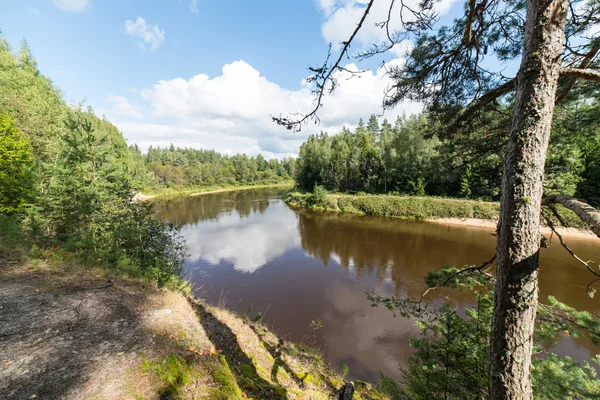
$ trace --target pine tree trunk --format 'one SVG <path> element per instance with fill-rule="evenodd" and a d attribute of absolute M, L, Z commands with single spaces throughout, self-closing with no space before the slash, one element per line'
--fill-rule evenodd
<path fill-rule="evenodd" d="M 490 344 L 489 393 L 491 399 L 532 399 L 530 372 L 535 317 L 538 300 L 538 265 L 540 212 L 543 189 L 543 174 L 551 127 L 555 97 L 561 62 L 561 53 L 564 37 L 568 0 L 528 0 L 526 25 L 522 60 L 517 79 L 516 96 L 510 138 L 507 147 L 503 176 L 501 210 L 497 239 L 497 278 L 495 290 L 495 301 Z"/>

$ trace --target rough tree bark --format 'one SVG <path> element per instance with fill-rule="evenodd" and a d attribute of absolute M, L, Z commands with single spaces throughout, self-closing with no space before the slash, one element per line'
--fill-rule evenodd
<path fill-rule="evenodd" d="M 568 0 L 528 0 L 524 44 L 521 64 L 517 77 L 516 98 L 509 142 L 507 146 L 502 186 L 501 214 L 497 231 L 497 275 L 489 359 L 489 393 L 491 399 L 532 399 L 530 372 L 534 325 L 538 295 L 538 254 L 540 245 L 539 230 L 544 166 L 550 133 L 557 83 L 561 69 L 561 56 L 568 4 Z"/>

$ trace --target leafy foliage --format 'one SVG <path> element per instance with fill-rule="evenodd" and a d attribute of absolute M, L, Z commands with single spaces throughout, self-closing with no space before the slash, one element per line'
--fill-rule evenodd
<path fill-rule="evenodd" d="M 486 277 L 482 275 L 457 275 L 457 268 L 445 268 L 428 274 L 426 281 L 430 287 L 440 284 L 465 290 L 475 290 L 475 307 L 465 308 L 464 317 L 458 314 L 448 300 L 432 313 L 421 312 L 417 324 L 421 332 L 420 336 L 411 340 L 411 344 L 416 350 L 408 366 L 402 370 L 402 379 L 398 383 L 385 376 L 380 377 L 380 387 L 393 399 L 488 399 L 488 357 L 489 337 L 493 307 L 493 292 Z M 578 311 L 550 297 L 548 305 L 539 305 L 536 327 L 536 354 L 531 371 L 535 397 L 541 399 L 600 399 L 600 381 L 595 368 L 587 362 L 578 362 L 569 357 L 561 357 L 548 350 L 566 335 L 574 337 L 587 337 L 597 344 L 600 332 L 600 322 L 588 313 Z M 391 308 L 406 307 L 406 303 L 398 301 Z M 593 362 L 600 366 L 600 359 L 597 355 Z M 383 301 L 386 305 L 391 303 Z"/>
<path fill-rule="evenodd" d="M 0 214 L 17 214 L 10 217 L 2 215 L 1 236 L 7 238 L 1 242 L 2 248 L 29 247 L 44 255 L 45 249 L 58 248 L 68 252 L 92 265 L 101 265 L 132 274 L 146 276 L 161 285 L 170 284 L 178 279 L 185 250 L 176 226 L 163 223 L 156 218 L 151 205 L 136 203 L 133 199 L 134 189 L 141 180 L 133 173 L 136 163 L 121 134 L 110 122 L 98 118 L 92 111 L 70 106 L 63 100 L 59 90 L 47 78 L 40 74 L 35 60 L 25 42 L 18 55 L 13 55 L 4 39 L 0 38 L 0 178 Z"/>
<path fill-rule="evenodd" d="M 0 114 L 0 183 L 0 213 L 12 213 L 20 211 L 31 189 L 32 184 L 31 177 L 31 171 L 33 159 L 32 150 L 27 140 L 19 133 L 10 117 L 5 114 Z"/>

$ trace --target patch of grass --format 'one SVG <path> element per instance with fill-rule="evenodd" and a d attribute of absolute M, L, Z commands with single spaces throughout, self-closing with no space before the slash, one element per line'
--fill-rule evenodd
<path fill-rule="evenodd" d="M 562 220 L 566 223 L 568 227 L 573 227 L 581 229 L 589 229 L 585 222 L 584 222 L 572 211 L 559 204 L 556 204 L 555 207 Z M 553 214 L 549 212 L 545 214 L 548 214 L 554 225 L 558 227 L 563 225 L 556 218 Z M 545 222 L 543 219 L 542 222 L 545 226 Z"/>
<path fill-rule="evenodd" d="M 146 360 L 142 361 L 141 368 L 143 373 L 153 372 L 162 385 L 160 392 L 161 398 L 177 398 L 181 393 L 182 387 L 191 382 L 198 373 L 196 369 L 186 363 L 186 361 L 176 355 L 172 354 L 160 361 L 151 362 Z"/>
<path fill-rule="evenodd" d="M 349 368 L 347 364 L 345 362 L 343 365 L 342 373 L 342 377 L 344 377 L 348 374 L 349 370 Z"/>
<path fill-rule="evenodd" d="M 235 378 L 224 356 L 217 356 L 211 357 L 206 364 L 209 367 L 211 375 L 216 383 L 220 385 L 219 389 L 213 391 L 210 398 L 215 400 L 242 399 L 242 392 L 237 383 Z"/>
<path fill-rule="evenodd" d="M 311 193 L 290 192 L 285 199 L 286 203 L 296 207 L 307 208 L 319 211 L 338 212 L 386 217 L 396 217 L 415 220 L 446 218 L 458 218 L 495 219 L 499 217 L 500 207 L 499 202 L 490 202 L 475 200 L 417 196 L 373 195 L 366 194 L 352 195 L 329 195 L 316 206 Z M 558 212 L 569 227 L 585 229 L 585 224 L 571 211 L 557 204 Z M 560 225 L 553 216 L 555 225 Z M 546 225 L 543 219 L 541 224 Z"/>
<path fill-rule="evenodd" d="M 301 378 L 302 382 L 306 385 L 318 386 L 321 384 L 320 383 L 313 375 L 309 373 L 305 373 L 303 377 Z"/>

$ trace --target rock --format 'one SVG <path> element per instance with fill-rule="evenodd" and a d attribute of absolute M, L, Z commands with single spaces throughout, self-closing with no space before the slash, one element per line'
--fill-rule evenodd
<path fill-rule="evenodd" d="M 352 400 L 354 393 L 354 384 L 351 380 L 351 382 L 346 383 L 339 389 L 338 394 L 338 400 Z"/>

